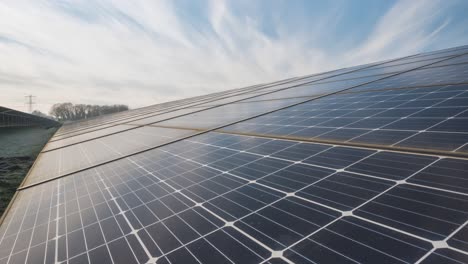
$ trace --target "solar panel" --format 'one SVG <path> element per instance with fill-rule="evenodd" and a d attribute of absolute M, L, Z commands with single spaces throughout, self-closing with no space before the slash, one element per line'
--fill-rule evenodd
<path fill-rule="evenodd" d="M 32 169 L 24 183 L 26 185 L 34 184 L 39 182 L 68 174 L 116 159 L 175 140 L 182 137 L 196 133 L 194 130 L 189 130 L 149 127 L 141 127 L 135 129 L 96 139 L 54 150 L 40 153 L 34 165 L 34 169 Z"/>
<path fill-rule="evenodd" d="M 223 131 L 306 139 L 352 143 L 362 143 L 398 147 L 427 148 L 448 151 L 464 151 L 462 147 L 466 144 L 468 135 L 467 117 L 468 95 L 468 85 L 444 85 L 440 86 L 351 93 L 344 93 L 328 96 L 232 125 L 223 129 Z"/>
<path fill-rule="evenodd" d="M 236 103 L 230 104 L 191 114 L 170 120 L 160 122 L 156 125 L 167 126 L 200 128 L 212 128 L 228 123 L 234 122 L 273 110 L 298 103 L 303 101 L 305 99 L 297 98 L 291 98 L 282 100 L 257 102 L 258 103 L 243 103 L 245 104 Z M 145 121 L 142 120 L 140 124 Z"/>
<path fill-rule="evenodd" d="M 454 57 L 452 66 L 429 64 L 467 52 L 466 46 L 452 49 L 266 84 L 175 103 L 179 106 L 196 101 L 203 107 L 187 107 L 180 115 L 177 106 L 152 106 L 140 111 L 101 118 L 64 128 L 43 150 L 4 216 L 0 229 L 0 263 L 464 263 L 468 262 L 468 160 L 466 155 L 468 140 L 466 120 L 468 89 L 462 73 L 467 62 Z M 169 115 L 159 115 L 161 108 Z"/>
<path fill-rule="evenodd" d="M 108 135 L 135 128 L 134 126 L 122 125 L 119 125 L 111 127 L 92 132 L 82 134 L 61 139 L 62 140 L 54 139 L 50 140 L 46 147 L 42 150 L 43 152 L 65 147 L 83 142 L 89 140 Z"/>
<path fill-rule="evenodd" d="M 8 108 L 0 106 L 0 128 L 17 127 L 58 127 L 61 125 L 57 121 L 50 119 L 31 114 L 26 113 L 18 111 Z"/>

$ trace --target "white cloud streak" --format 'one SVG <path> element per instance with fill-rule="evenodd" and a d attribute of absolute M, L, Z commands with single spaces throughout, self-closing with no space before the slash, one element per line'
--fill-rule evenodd
<path fill-rule="evenodd" d="M 116 1 L 110 0 L 94 2 L 82 1 L 0 1 L 0 104 L 24 111 L 23 95 L 30 94 L 38 96 L 39 110 L 46 111 L 54 102 L 95 103 L 99 104 L 122 103 L 135 107 L 289 77 L 323 71 L 335 68 L 411 54 L 431 45 L 446 32 L 450 21 L 446 14 L 446 5 L 438 1 L 399 1 L 377 22 L 369 36 L 358 45 L 333 53 L 329 50 L 314 48 L 309 43 L 319 40 L 323 33 L 315 27 L 311 32 L 312 25 L 330 24 L 330 16 L 320 19 L 304 18 L 304 28 L 294 33 L 282 29 L 275 38 L 261 31 L 256 17 L 236 16 L 230 8 L 230 4 L 219 0 L 210 1 L 206 7 L 207 27 L 201 28 L 188 23 L 171 1 Z M 273 27 L 284 29 L 286 21 L 277 21 Z M 340 41 L 340 36 L 336 36 L 336 41 Z"/>

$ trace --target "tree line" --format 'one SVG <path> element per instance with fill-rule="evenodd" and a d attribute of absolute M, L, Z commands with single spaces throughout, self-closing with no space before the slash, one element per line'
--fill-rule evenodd
<path fill-rule="evenodd" d="M 74 121 L 99 116 L 101 115 L 114 113 L 128 110 L 130 108 L 126 105 L 98 105 L 76 104 L 68 103 L 60 103 L 54 104 L 49 112 L 49 114 L 55 117 L 59 121 Z"/>

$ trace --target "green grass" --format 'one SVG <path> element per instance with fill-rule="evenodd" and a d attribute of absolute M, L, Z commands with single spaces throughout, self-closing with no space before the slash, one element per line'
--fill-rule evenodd
<path fill-rule="evenodd" d="M 56 130 L 56 128 L 44 129 L 46 128 L 31 128 L 26 127 L 22 128 L 0 128 L 0 216 L 8 205 L 16 190 L 26 175 L 40 151 L 44 146 Z"/>

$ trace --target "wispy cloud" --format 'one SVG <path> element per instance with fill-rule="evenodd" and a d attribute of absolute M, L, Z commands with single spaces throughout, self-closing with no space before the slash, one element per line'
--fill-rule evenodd
<path fill-rule="evenodd" d="M 66 101 L 85 103 L 125 103 L 135 107 L 247 85 L 372 61 L 411 54 L 432 47 L 441 48 L 456 36 L 450 28 L 457 30 L 463 29 L 449 15 L 451 6 L 439 1 L 398 1 L 372 25 L 368 36 L 353 44 L 336 50 L 329 49 L 323 39 L 339 41 L 353 36 L 353 26 L 349 26 L 347 35 L 331 36 L 346 12 L 338 3 L 318 17 L 308 16 L 306 11 L 299 17 L 293 17 L 296 27 L 292 30 L 287 19 L 275 15 L 275 10 L 269 9 L 273 18 L 268 26 L 273 34 L 264 28 L 262 18 L 263 6 L 257 3 L 246 13 L 238 12 L 247 3 L 229 2 L 214 0 L 198 7 L 196 11 L 179 5 L 180 1 L 57 1 L 0 1 L 0 89 L 2 93 L 0 104 L 15 107 L 21 110 L 23 96 L 30 93 L 38 96 L 41 110 L 46 111 L 52 103 Z M 274 2 L 279 13 L 288 2 Z"/>
<path fill-rule="evenodd" d="M 377 60 L 385 57 L 390 58 L 407 54 L 416 53 L 432 42 L 438 35 L 449 23 L 450 17 L 445 17 L 450 5 L 446 5 L 443 1 L 417 1 L 401 1 L 396 4 L 379 20 L 371 34 L 364 41 L 360 46 L 355 48 L 350 56 L 350 60 Z"/>

